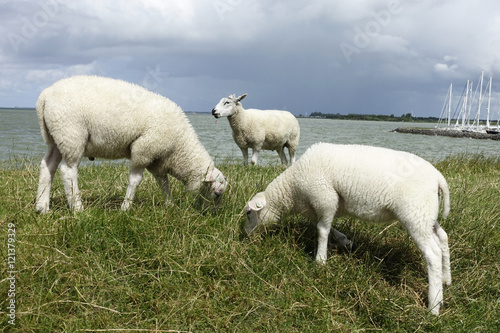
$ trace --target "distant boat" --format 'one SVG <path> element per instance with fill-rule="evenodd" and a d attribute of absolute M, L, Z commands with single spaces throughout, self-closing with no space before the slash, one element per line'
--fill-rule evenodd
<path fill-rule="evenodd" d="M 453 85 L 451 84 L 446 96 L 438 123 L 437 128 L 442 124 L 446 125 L 440 129 L 452 130 L 466 132 L 473 132 L 493 134 L 500 134 L 499 119 L 500 121 L 500 110 L 498 111 L 497 120 L 497 125 L 493 126 L 490 121 L 492 78 L 490 75 L 489 84 L 483 90 L 484 72 L 482 72 L 481 77 L 475 91 L 473 93 L 473 81 L 467 80 L 466 84 L 459 101 L 452 116 L 452 93 Z M 485 91 L 488 91 L 488 96 L 487 115 L 485 125 L 481 125 L 481 107 L 484 100 Z M 473 115 L 473 109 L 478 111 Z M 454 124 L 451 123 L 453 119 Z M 477 94 L 478 98 L 476 99 Z"/>

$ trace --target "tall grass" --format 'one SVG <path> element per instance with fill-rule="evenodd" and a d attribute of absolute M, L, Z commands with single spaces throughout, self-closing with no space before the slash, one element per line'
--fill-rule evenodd
<path fill-rule="evenodd" d="M 475 156 L 455 156 L 436 164 L 448 180 L 452 197 L 452 209 L 449 218 L 440 222 L 450 237 L 453 283 L 444 291 L 445 305 L 439 318 L 429 314 L 426 308 L 427 274 L 422 256 L 400 224 L 373 224 L 350 218 L 335 220 L 334 225 L 356 243 L 352 253 L 331 248 L 326 266 L 315 265 L 316 231 L 308 221 L 300 217 L 291 217 L 251 239 L 242 235 L 243 205 L 255 193 L 262 190 L 284 169 L 280 166 L 247 167 L 225 162 L 219 166 L 231 184 L 220 206 L 200 210 L 180 183 L 172 181 L 173 205 L 165 207 L 158 187 L 150 175 L 145 175 L 130 212 L 120 212 L 120 206 L 127 184 L 127 166 L 108 163 L 80 168 L 79 180 L 86 211 L 76 214 L 68 211 L 60 178 L 56 175 L 49 215 L 39 215 L 34 212 L 34 200 L 38 179 L 38 168 L 31 163 L 6 165 L 0 168 L 0 251 L 2 258 L 0 281 L 0 329 L 13 329 L 8 322 L 7 237 L 8 222 L 16 225 L 16 329 L 21 332 L 174 332 L 181 331 L 304 332 L 329 331 L 350 332 L 371 331 L 394 332 L 499 332 L 500 305 L 500 235 L 497 224 L 500 217 L 500 160 Z"/>

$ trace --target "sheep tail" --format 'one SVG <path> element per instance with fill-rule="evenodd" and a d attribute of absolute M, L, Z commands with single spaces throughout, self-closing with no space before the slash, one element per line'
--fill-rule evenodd
<path fill-rule="evenodd" d="M 48 129 L 46 125 L 44 116 L 45 110 L 45 99 L 42 92 L 36 103 L 36 109 L 40 127 L 41 134 L 44 140 L 47 144 L 48 144 L 54 141 L 53 140 L 50 135 Z"/>
<path fill-rule="evenodd" d="M 443 206 L 442 217 L 445 218 L 447 217 L 450 211 L 450 210 L 449 187 L 444 177 L 441 176 L 438 182 L 438 186 L 439 190 L 441 193 L 441 197 L 443 200 Z"/>

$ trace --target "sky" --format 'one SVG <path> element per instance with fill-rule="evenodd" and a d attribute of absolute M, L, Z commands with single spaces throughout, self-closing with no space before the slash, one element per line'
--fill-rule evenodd
<path fill-rule="evenodd" d="M 439 116 L 448 87 L 453 82 L 457 100 L 467 79 L 478 81 L 483 70 L 486 77 L 493 76 L 493 96 L 500 94 L 500 0 L 298 0 L 139 0 L 133 1 L 103 0 L 0 0 L 0 107 L 33 107 L 40 92 L 61 78 L 82 74 L 105 76 L 133 82 L 173 100 L 186 111 L 210 111 L 221 98 L 233 94 L 249 94 L 242 103 L 245 108 L 280 109 L 304 115 L 314 112 L 400 115 L 410 113 L 416 116 Z"/>

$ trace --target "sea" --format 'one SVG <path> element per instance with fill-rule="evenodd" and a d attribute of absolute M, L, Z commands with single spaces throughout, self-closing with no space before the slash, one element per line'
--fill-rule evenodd
<path fill-rule="evenodd" d="M 392 132 L 399 127 L 434 127 L 435 123 L 424 123 L 338 120 L 315 118 L 298 118 L 301 130 L 300 142 L 296 157 L 300 157 L 308 147 L 317 142 L 325 142 L 341 144 L 357 144 L 383 147 L 410 152 L 420 156 L 434 163 L 453 155 L 462 154 L 481 154 L 487 156 L 500 156 L 500 141 L 407 134 Z M 0 161 L 8 164 L 31 163 L 39 163 L 45 154 L 46 146 L 41 136 L 36 111 L 32 109 L 0 109 Z M 186 113 L 200 140 L 216 163 L 229 161 L 242 162 L 242 153 L 232 139 L 231 129 L 226 118 L 215 119 L 210 113 Z M 273 151 L 261 151 L 258 162 L 266 165 L 281 164 L 277 153 Z M 83 163 L 99 163 L 98 158 L 95 162 L 85 161 Z"/>

